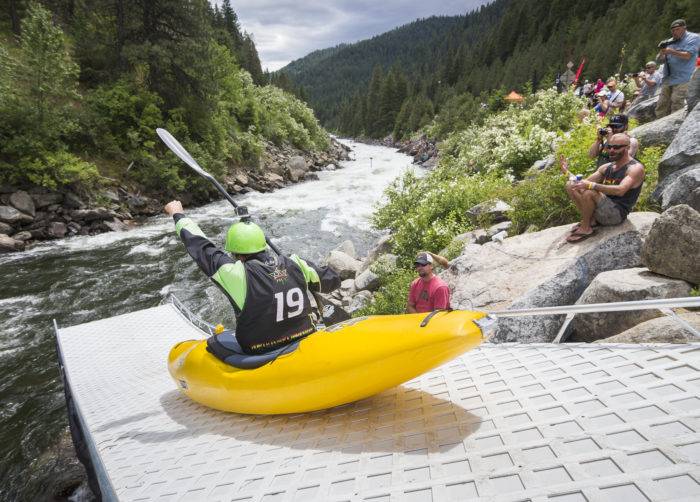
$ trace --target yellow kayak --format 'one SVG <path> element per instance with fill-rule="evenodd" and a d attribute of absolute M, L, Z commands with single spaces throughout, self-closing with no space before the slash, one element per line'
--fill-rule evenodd
<path fill-rule="evenodd" d="M 249 414 L 279 414 L 305 412 L 329 408 L 368 397 L 409 380 L 452 359 L 478 345 L 482 340 L 481 330 L 474 321 L 485 316 L 483 312 L 460 311 L 436 312 L 426 323 L 426 314 L 374 316 L 351 319 L 318 331 L 303 339 L 294 351 L 279 356 L 271 362 L 255 369 L 240 369 L 225 363 L 207 351 L 207 340 L 192 340 L 179 343 L 171 349 L 168 360 L 169 371 L 181 391 L 194 401 L 218 410 Z"/>

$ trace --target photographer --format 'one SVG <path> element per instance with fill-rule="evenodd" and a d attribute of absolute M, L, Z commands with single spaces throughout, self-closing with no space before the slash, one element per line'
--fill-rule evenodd
<path fill-rule="evenodd" d="M 698 55 L 698 48 L 700 44 L 700 38 L 698 34 L 687 31 L 685 19 L 677 19 L 671 23 L 671 30 L 672 38 L 659 44 L 659 58 L 663 59 L 665 64 L 660 96 L 655 111 L 657 119 L 683 108 L 688 89 L 688 84 L 695 68 L 695 60 Z"/>
<path fill-rule="evenodd" d="M 648 99 L 654 96 L 659 88 L 662 77 L 661 73 L 657 71 L 657 65 L 653 60 L 646 63 L 644 71 L 633 75 L 638 90 L 635 94 L 634 104 L 635 103 Z"/>
<path fill-rule="evenodd" d="M 599 167 L 604 164 L 609 162 L 609 154 L 608 139 L 614 134 L 626 133 L 628 126 L 628 117 L 622 113 L 611 117 L 607 126 L 599 129 L 596 139 L 593 144 L 589 147 L 588 156 L 592 159 L 596 159 L 596 166 Z M 629 155 L 634 158 L 639 148 L 639 141 L 635 138 L 629 137 Z"/>

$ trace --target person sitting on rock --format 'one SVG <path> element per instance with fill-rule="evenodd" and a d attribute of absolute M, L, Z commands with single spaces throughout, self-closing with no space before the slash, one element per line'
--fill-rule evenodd
<path fill-rule="evenodd" d="M 408 297 L 406 313 L 418 313 L 429 312 L 440 309 L 442 310 L 450 309 L 450 289 L 444 281 L 434 274 L 433 269 L 433 263 L 437 262 L 441 266 L 445 268 L 449 266 L 448 260 L 441 256 L 430 252 L 420 252 L 413 262 L 419 276 L 411 283 Z"/>
<path fill-rule="evenodd" d="M 602 102 L 601 111 L 606 116 L 621 112 L 624 108 L 625 104 L 625 95 L 617 86 L 618 84 L 615 78 L 612 77 L 607 80 L 606 86 L 608 90 L 607 99 Z"/>
<path fill-rule="evenodd" d="M 634 206 L 641 192 L 645 175 L 644 166 L 630 155 L 630 138 L 626 133 L 612 135 L 608 145 L 610 162 L 602 165 L 591 175 L 584 180 L 579 181 L 569 172 L 567 159 L 561 157 L 561 170 L 570 180 L 566 186 L 567 193 L 576 206 L 581 217 L 580 222 L 573 227 L 566 240 L 571 243 L 582 241 L 595 233 L 594 225 L 617 225 L 622 223 Z"/>
<path fill-rule="evenodd" d="M 187 251 L 199 267 L 219 288 L 228 298 L 232 305 L 236 316 L 236 340 L 246 354 L 261 354 L 275 349 L 302 338 L 316 331 L 311 312 L 311 307 L 307 289 L 314 291 L 331 291 L 339 285 L 340 278 L 329 268 L 316 268 L 297 256 L 272 255 L 268 253 L 265 235 L 260 227 L 249 221 L 237 222 L 230 227 L 226 236 L 224 251 L 207 239 L 197 224 L 185 215 L 181 202 L 176 200 L 167 204 L 164 209 L 166 213 L 174 218 L 176 230 Z"/>
<path fill-rule="evenodd" d="M 628 116 L 623 114 L 619 114 L 611 117 L 606 127 L 599 129 L 596 139 L 593 144 L 589 147 L 588 156 L 592 159 L 596 159 L 596 166 L 598 167 L 609 162 L 608 138 L 614 134 L 621 133 L 626 133 L 628 126 Z M 634 158 L 639 148 L 639 143 L 636 138 L 630 137 L 630 144 L 629 155 Z"/>
<path fill-rule="evenodd" d="M 655 61 L 650 61 L 646 63 L 644 71 L 638 73 L 634 78 L 638 90 L 635 94 L 634 104 L 652 98 L 660 87 L 660 84 L 662 77 L 661 73 L 657 71 L 657 65 Z"/>

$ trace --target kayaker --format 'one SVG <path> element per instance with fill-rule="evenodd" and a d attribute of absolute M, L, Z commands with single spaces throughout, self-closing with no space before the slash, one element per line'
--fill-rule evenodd
<path fill-rule="evenodd" d="M 187 251 L 201 269 L 226 295 L 234 308 L 237 323 L 235 336 L 243 351 L 250 354 L 259 354 L 278 348 L 317 331 L 312 318 L 312 310 L 307 289 L 314 291 L 331 291 L 339 285 L 341 279 L 329 268 L 318 268 L 295 255 L 289 257 L 268 252 L 264 233 L 260 227 L 250 221 L 234 223 L 227 232 L 224 249 L 218 247 L 208 239 L 193 220 L 185 216 L 181 201 L 173 200 L 164 207 L 166 213 L 174 218 L 177 233 L 183 242 Z"/>
<path fill-rule="evenodd" d="M 414 265 L 419 276 L 411 283 L 408 297 L 406 313 L 416 313 L 429 312 L 439 309 L 450 309 L 450 289 L 444 281 L 434 274 L 433 269 L 433 263 L 437 263 L 446 269 L 449 265 L 448 260 L 441 256 L 430 252 L 420 252 L 416 257 L 414 261 Z"/>

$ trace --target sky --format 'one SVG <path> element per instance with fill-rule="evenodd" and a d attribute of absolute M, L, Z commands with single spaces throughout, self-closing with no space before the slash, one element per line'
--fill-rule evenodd
<path fill-rule="evenodd" d="M 231 0 L 232 7 L 238 16 L 242 29 L 253 36 L 263 68 L 272 71 L 279 69 L 293 60 L 300 58 L 315 50 L 332 47 L 341 43 L 351 43 L 366 39 L 421 18 L 437 15 L 455 15 L 464 14 L 489 1 L 485 0 L 282 0 Z"/>

